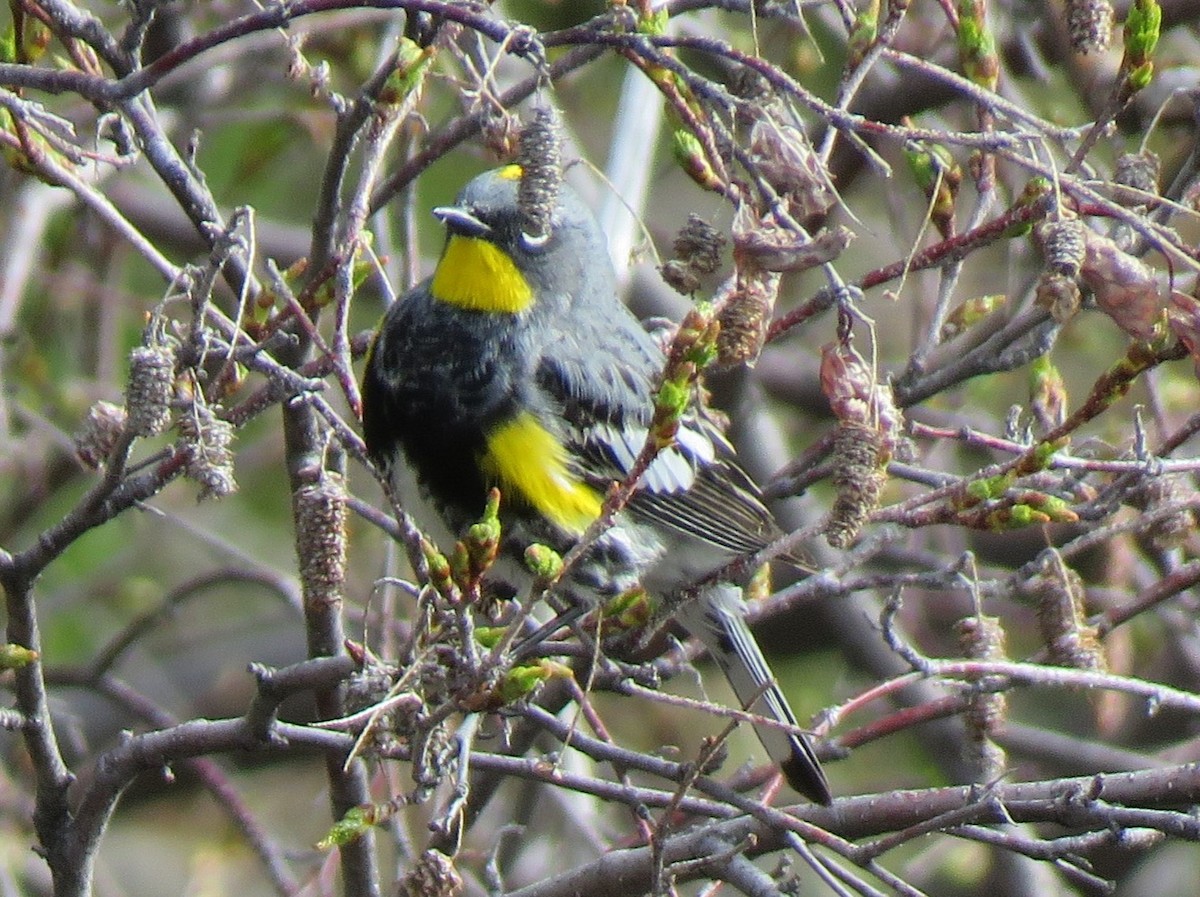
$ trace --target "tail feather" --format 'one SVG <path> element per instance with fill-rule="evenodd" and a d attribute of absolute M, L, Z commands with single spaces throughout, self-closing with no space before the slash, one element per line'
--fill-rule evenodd
<path fill-rule="evenodd" d="M 741 589 L 724 583 L 711 586 L 695 602 L 680 609 L 679 618 L 689 631 L 703 642 L 722 670 L 743 707 L 770 719 L 796 726 L 796 718 L 745 621 Z M 756 734 L 770 758 L 779 765 L 790 786 L 814 802 L 829 806 L 832 797 L 827 780 L 808 739 L 802 735 L 762 725 L 754 727 Z"/>

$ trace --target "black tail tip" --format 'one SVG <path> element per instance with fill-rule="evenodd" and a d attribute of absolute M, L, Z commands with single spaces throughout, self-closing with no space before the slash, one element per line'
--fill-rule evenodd
<path fill-rule="evenodd" d="M 813 802 L 823 806 L 831 805 L 833 799 L 828 782 L 822 769 L 814 760 L 805 756 L 794 756 L 781 764 L 781 770 L 788 784 L 796 791 Z"/>

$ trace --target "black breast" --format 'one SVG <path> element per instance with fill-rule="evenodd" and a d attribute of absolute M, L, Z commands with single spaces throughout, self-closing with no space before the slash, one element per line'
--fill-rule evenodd
<path fill-rule="evenodd" d="M 516 352 L 513 327 L 496 316 L 455 310 L 448 315 L 425 293 L 403 298 L 386 316 L 370 356 L 363 382 L 364 438 L 373 460 L 386 469 L 395 463 L 409 463 L 423 488 L 448 511 L 472 520 L 482 509 L 487 487 L 477 465 L 488 430 L 498 421 L 512 414 L 518 403 L 513 367 L 501 361 Z"/>

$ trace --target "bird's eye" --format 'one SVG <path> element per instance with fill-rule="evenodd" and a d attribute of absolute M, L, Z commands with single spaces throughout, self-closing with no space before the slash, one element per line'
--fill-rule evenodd
<path fill-rule="evenodd" d="M 550 238 L 550 231 L 540 235 L 532 235 L 525 232 L 521 231 L 519 235 L 519 244 L 522 249 L 528 252 L 536 252 L 541 250 L 548 242 Z"/>

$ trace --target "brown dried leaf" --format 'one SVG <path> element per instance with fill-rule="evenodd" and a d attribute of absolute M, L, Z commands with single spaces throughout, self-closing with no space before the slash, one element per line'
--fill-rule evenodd
<path fill-rule="evenodd" d="M 1121 250 L 1114 241 L 1089 229 L 1085 229 L 1086 255 L 1079 275 L 1083 283 L 1092 290 L 1100 307 L 1127 333 L 1138 339 L 1145 340 L 1152 338 L 1155 324 L 1163 307 L 1155 272 L 1141 260 Z"/>
<path fill-rule="evenodd" d="M 1187 348 L 1192 358 L 1197 378 L 1200 379 L 1200 300 L 1179 291 L 1173 291 L 1170 298 L 1170 307 L 1168 311 L 1168 324 L 1171 330 Z"/>
<path fill-rule="evenodd" d="M 734 234 L 734 255 L 739 261 L 750 260 L 756 267 L 775 272 L 797 272 L 807 270 L 837 258 L 854 237 L 853 232 L 842 224 L 830 229 L 823 229 L 810 238 L 770 221 L 761 221 L 758 226 Z"/>
<path fill-rule="evenodd" d="M 833 342 L 823 347 L 820 368 L 821 387 L 839 421 L 878 430 L 883 440 L 881 449 L 882 463 L 887 463 L 902 437 L 903 416 L 896 406 L 890 386 L 878 383 L 873 370 L 851 346 Z"/>
<path fill-rule="evenodd" d="M 801 129 L 792 125 L 782 123 L 767 113 L 756 120 L 751 130 L 749 155 L 766 181 L 776 190 L 790 200 L 794 207 L 793 213 L 802 218 L 824 214 L 838 200 L 827 171 Z"/>

